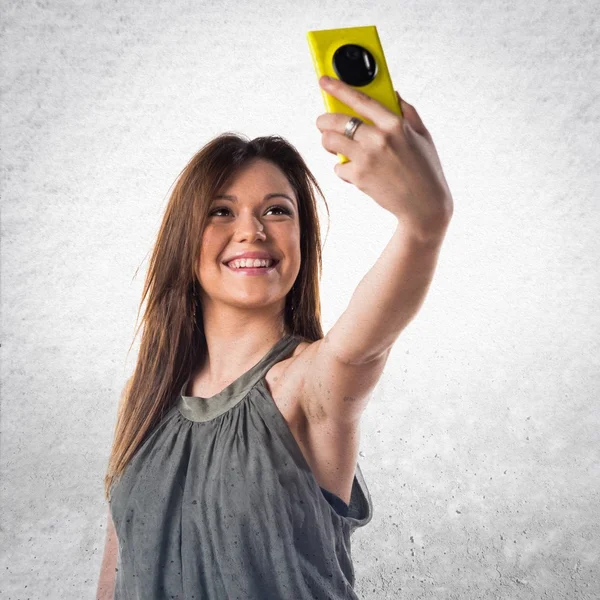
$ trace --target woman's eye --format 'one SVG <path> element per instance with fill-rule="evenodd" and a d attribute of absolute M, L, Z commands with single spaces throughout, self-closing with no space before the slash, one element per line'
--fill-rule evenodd
<path fill-rule="evenodd" d="M 223 208 L 218 208 L 211 212 L 210 215 L 211 216 L 216 215 L 217 212 L 224 211 L 228 211 L 229 209 L 222 207 Z"/>
<path fill-rule="evenodd" d="M 290 215 L 290 211 L 287 209 L 279 205 L 274 205 L 267 210 L 267 212 L 270 211 L 274 209 L 280 211 L 284 214 Z M 216 215 L 217 217 L 216 213 L 221 211 L 225 211 L 229 212 L 229 209 L 225 207 L 219 207 L 210 213 L 210 216 Z"/>
<path fill-rule="evenodd" d="M 285 214 L 290 214 L 290 211 L 282 206 L 276 205 L 271 207 L 267 210 L 271 210 L 273 209 L 281 211 Z"/>

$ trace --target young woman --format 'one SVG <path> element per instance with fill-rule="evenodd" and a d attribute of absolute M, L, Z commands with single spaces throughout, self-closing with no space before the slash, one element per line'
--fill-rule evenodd
<path fill-rule="evenodd" d="M 357 461 L 360 418 L 397 337 L 418 311 L 432 279 L 439 252 L 454 206 L 433 142 L 415 109 L 401 100 L 402 118 L 343 82 L 321 83 L 324 88 L 374 124 L 340 114 L 323 114 L 316 120 L 326 151 L 346 155 L 351 162 L 335 165 L 334 171 L 398 218 L 398 227 L 379 259 L 359 284 L 344 312 L 325 337 L 320 322 L 321 243 L 314 189 L 324 195 L 298 152 L 280 136 L 245 140 L 233 134 L 220 135 L 202 148 L 181 173 L 170 199 L 150 263 L 142 300 L 148 298 L 137 365 L 123 392 L 105 484 L 109 508 L 107 540 L 97 597 L 119 599 L 342 599 L 355 598 L 350 535 L 372 519 L 371 498 Z M 348 268 L 365 232 L 360 232 L 343 268 Z"/>

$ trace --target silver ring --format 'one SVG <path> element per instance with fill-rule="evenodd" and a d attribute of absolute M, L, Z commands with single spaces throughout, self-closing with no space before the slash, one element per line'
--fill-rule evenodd
<path fill-rule="evenodd" d="M 360 124 L 364 123 L 362 120 L 356 117 L 351 117 L 347 123 L 344 131 L 344 135 L 350 139 L 353 139 L 355 133 Z"/>

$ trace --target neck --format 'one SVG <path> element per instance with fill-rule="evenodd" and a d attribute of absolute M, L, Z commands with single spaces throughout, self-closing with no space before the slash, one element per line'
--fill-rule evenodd
<path fill-rule="evenodd" d="M 268 351 L 272 347 L 287 334 L 281 315 L 275 315 L 272 309 L 270 312 L 255 309 L 244 314 L 220 314 L 218 318 L 210 318 L 210 310 L 208 315 L 204 313 L 204 330 L 207 346 L 207 356 L 204 364 L 198 367 L 202 372 L 204 381 L 207 385 L 218 384 L 231 379 L 231 374 L 244 372 L 256 364 Z"/>

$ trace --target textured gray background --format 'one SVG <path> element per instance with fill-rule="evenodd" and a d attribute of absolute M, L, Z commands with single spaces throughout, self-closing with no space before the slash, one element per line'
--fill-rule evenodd
<path fill-rule="evenodd" d="M 431 290 L 420 313 L 399 338 L 363 419 L 360 462 L 376 508 L 372 522 L 352 538 L 358 593 L 361 598 L 586 599 L 599 598 L 600 361 L 599 274 L 599 8 L 592 0 L 562 3 L 385 1 L 367 8 L 363 0 L 325 3 L 71 2 L 2 2 L 1 441 L 1 596 L 10 600 L 93 598 L 102 557 L 107 511 L 102 486 L 121 388 L 133 368 L 139 338 L 129 354 L 147 261 L 174 179 L 190 157 L 213 136 L 228 129 L 252 136 L 279 133 L 297 146 L 322 185 L 331 209 L 331 229 L 326 243 L 322 295 L 326 332 L 345 308 L 354 288 L 382 251 L 394 229 L 394 217 L 332 171 L 336 158 L 324 150 L 315 119 L 325 111 L 305 37 L 307 30 L 377 24 L 395 88 L 416 107 L 434 137 L 455 201 L 455 211 Z"/>

